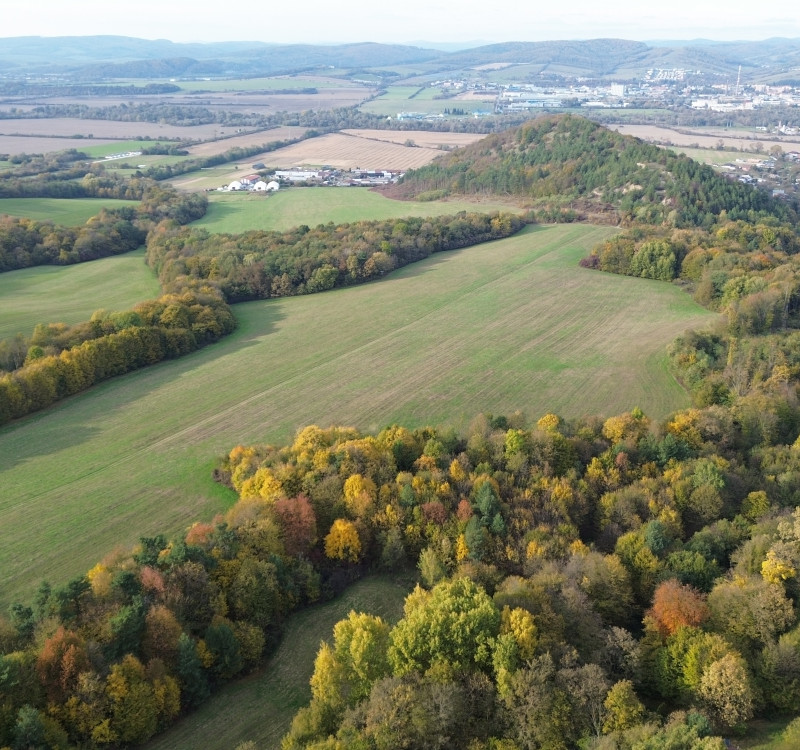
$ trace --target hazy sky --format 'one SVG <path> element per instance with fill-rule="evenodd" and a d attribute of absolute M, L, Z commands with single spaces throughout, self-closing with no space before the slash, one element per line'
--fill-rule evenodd
<path fill-rule="evenodd" d="M 652 0 L 637 3 L 630 0 L 571 0 L 545 3 L 540 0 L 391 0 L 238 0 L 232 3 L 206 0 L 72 0 L 0 0 L 0 37 L 39 35 L 46 36 L 111 34 L 178 41 L 248 40 L 280 43 L 313 42 L 331 43 L 365 41 L 396 43 L 423 40 L 454 42 L 478 40 L 497 41 L 529 41 L 613 37 L 639 40 L 738 39 L 761 39 L 777 36 L 800 38 L 800 6 L 796 0 L 773 0 L 761 3 L 739 0 L 717 3 L 694 0 Z"/>

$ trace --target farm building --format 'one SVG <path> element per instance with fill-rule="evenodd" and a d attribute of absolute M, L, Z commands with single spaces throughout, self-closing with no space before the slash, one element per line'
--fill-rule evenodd
<path fill-rule="evenodd" d="M 252 191 L 267 192 L 273 192 L 278 190 L 280 186 L 278 182 L 274 181 L 267 183 L 261 180 L 252 185 Z"/>

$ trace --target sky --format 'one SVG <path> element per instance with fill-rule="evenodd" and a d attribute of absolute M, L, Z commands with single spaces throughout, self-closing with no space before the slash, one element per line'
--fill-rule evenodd
<path fill-rule="evenodd" d="M 572 0 L 562 3 L 537 0 L 399 0 L 321 0 L 212 2 L 208 0 L 134 0 L 128 3 L 109 0 L 2 0 L 0 37 L 35 36 L 121 35 L 180 42 L 257 41 L 276 43 L 338 43 L 370 41 L 383 43 L 436 42 L 470 42 L 533 41 L 611 37 L 643 41 L 708 39 L 723 41 L 740 39 L 755 40 L 776 36 L 800 38 L 800 6 L 796 0 L 774 0 L 762 3 L 739 0 L 715 3 L 692 0 Z"/>

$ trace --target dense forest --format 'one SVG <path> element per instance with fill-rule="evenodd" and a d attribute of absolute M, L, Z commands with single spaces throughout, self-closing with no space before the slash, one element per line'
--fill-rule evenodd
<path fill-rule="evenodd" d="M 463 436 L 450 429 L 390 427 L 373 436 L 345 427 L 306 427 L 288 446 L 237 446 L 219 463 L 217 477 L 236 489 L 241 499 L 223 517 L 194 524 L 181 538 L 150 537 L 130 551 L 114 551 L 83 576 L 56 588 L 43 582 L 32 604 L 17 604 L 0 624 L 1 661 L 0 742 L 16 747 L 116 747 L 143 742 L 226 681 L 258 666 L 275 645 L 288 612 L 335 593 L 370 567 L 417 566 L 422 584 L 407 599 L 402 620 L 393 627 L 373 616 L 354 614 L 339 624 L 316 658 L 310 706 L 298 713 L 283 748 L 350 748 L 722 748 L 718 735 L 738 732 L 751 717 L 791 715 L 800 709 L 800 628 L 797 617 L 800 539 L 798 447 L 742 419 L 737 406 L 682 411 L 656 425 L 637 409 L 608 419 L 592 418 L 567 422 L 550 413 L 531 424 L 521 415 L 477 417 Z M 787 397 L 787 418 L 800 423 L 800 408 Z"/>

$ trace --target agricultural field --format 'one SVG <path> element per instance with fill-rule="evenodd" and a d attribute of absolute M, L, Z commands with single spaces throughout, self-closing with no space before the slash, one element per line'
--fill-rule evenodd
<path fill-rule="evenodd" d="M 487 137 L 485 134 L 469 133 L 458 133 L 426 131 L 357 129 L 346 129 L 339 132 L 345 135 L 354 136 L 370 140 L 385 141 L 404 145 L 408 140 L 412 140 L 416 146 L 428 148 L 447 149 L 463 147 Z"/>
<path fill-rule="evenodd" d="M 96 216 L 104 207 L 109 209 L 124 206 L 135 206 L 138 202 L 129 200 L 84 198 L 72 199 L 40 198 L 1 198 L 0 203 L 0 215 L 5 215 L 28 218 L 43 221 L 49 221 L 66 226 L 79 226 L 86 223 L 91 217 Z"/>
<path fill-rule="evenodd" d="M 67 140 L 80 140 L 85 146 L 94 145 L 94 142 L 87 144 L 84 139 L 126 140 L 148 138 L 155 140 L 208 140 L 219 135 L 235 132 L 234 128 L 211 124 L 192 126 L 177 126 L 164 123 L 136 122 L 128 122 L 109 120 L 94 120 L 74 118 L 23 118 L 21 119 L 0 119 L 0 136 L 30 137 L 34 141 L 40 141 L 44 138 L 53 139 L 54 143 L 50 151 L 80 146 L 57 144 Z M 23 148 L 19 151 L 8 150 L 3 146 L 2 153 L 41 152 L 43 149 Z M 111 103 L 101 99 L 104 106 Z"/>
<path fill-rule="evenodd" d="M 149 147 L 175 145 L 178 141 L 170 140 L 162 140 L 158 141 L 146 140 L 129 140 L 125 141 L 115 141 L 111 143 L 98 145 L 93 145 L 91 140 L 79 150 L 96 159 L 105 159 L 105 157 L 130 151 L 139 151 Z"/>
<path fill-rule="evenodd" d="M 442 114 L 446 108 L 451 109 L 455 106 L 470 111 L 485 109 L 481 102 L 473 101 L 461 101 L 458 97 L 454 98 L 434 99 L 433 97 L 441 92 L 437 89 L 426 87 L 420 91 L 421 86 L 404 86 L 389 86 L 386 93 L 361 105 L 360 110 L 368 113 L 393 117 L 402 112 L 417 112 L 427 114 Z"/>
<path fill-rule="evenodd" d="M 311 699 L 309 681 L 313 672 L 314 660 L 322 640 L 331 641 L 333 626 L 352 611 L 369 613 L 381 617 L 392 625 L 401 618 L 403 601 L 414 585 L 412 576 L 393 576 L 373 576 L 362 580 L 347 588 L 338 599 L 295 613 L 286 624 L 284 637 L 277 651 L 263 670 L 226 686 L 198 709 L 165 733 L 146 745 L 146 750 L 194 750 L 201 747 L 205 750 L 229 750 L 251 739 L 260 750 L 278 750 L 281 738 L 289 729 L 293 715 Z"/>
<path fill-rule="evenodd" d="M 14 336 L 18 333 L 29 336 L 37 323 L 63 322 L 73 324 L 89 319 L 95 310 L 104 309 L 119 311 L 128 309 L 138 302 L 158 296 L 160 287 L 155 275 L 144 261 L 144 248 L 125 254 L 69 266 L 45 266 L 0 273 L 0 339 Z"/>
<path fill-rule="evenodd" d="M 529 228 L 512 238 L 435 256 L 402 269 L 379 282 L 320 294 L 248 303 L 234 307 L 240 327 L 231 336 L 196 353 L 107 382 L 0 430 L 0 486 L 15 488 L 0 496 L 0 565 L 4 572 L 0 606 L 30 594 L 42 578 L 60 582 L 84 572 L 116 545 L 131 545 L 142 535 L 180 531 L 197 519 L 209 519 L 233 501 L 232 493 L 211 481 L 215 458 L 240 443 L 288 441 L 303 425 L 343 423 L 374 431 L 395 422 L 411 426 L 448 423 L 463 429 L 480 410 L 498 414 L 521 410 L 533 419 L 550 410 L 568 417 L 618 413 L 638 406 L 655 419 L 688 404 L 688 397 L 667 371 L 665 345 L 687 328 L 703 326 L 716 319 L 674 285 L 580 269 L 576 262 L 615 229 L 576 224 Z"/>
<path fill-rule="evenodd" d="M 81 150 L 87 144 L 87 140 L 83 138 L 60 137 L 52 136 L 48 137 L 42 136 L 8 135 L 0 134 L 0 153 L 12 155 L 24 154 L 41 154 L 69 149 L 76 149 Z M 112 145 L 116 142 L 108 139 L 98 138 L 88 142 L 93 144 Z"/>
<path fill-rule="evenodd" d="M 800 149 L 800 141 L 787 139 L 770 138 L 763 134 L 756 138 L 751 131 L 734 131 L 714 130 L 711 134 L 697 130 L 684 130 L 678 131 L 667 127 L 644 125 L 615 124 L 608 127 L 623 134 L 637 137 L 643 140 L 683 147 L 717 148 L 721 143 L 723 148 L 751 152 L 761 148 L 765 154 L 774 146 L 778 146 L 785 151 Z"/>
<path fill-rule="evenodd" d="M 228 92 L 232 91 L 251 92 L 313 88 L 322 89 L 353 88 L 353 84 L 346 80 L 321 76 L 305 75 L 281 76 L 255 78 L 235 79 L 201 80 L 187 81 L 180 80 L 174 83 L 186 92 Z"/>
<path fill-rule="evenodd" d="M 345 223 L 363 220 L 395 218 L 410 216 L 430 216 L 456 213 L 461 210 L 487 212 L 498 210 L 519 211 L 519 207 L 485 202 L 456 201 L 423 203 L 393 200 L 367 188 L 331 187 L 293 187 L 271 194 L 245 193 L 210 193 L 209 207 L 205 216 L 192 224 L 214 232 L 238 233 L 254 229 L 276 230 L 281 231 L 303 224 L 310 226 L 328 222 Z"/>
<path fill-rule="evenodd" d="M 299 166 L 328 166 L 340 169 L 351 169 L 355 168 L 400 171 L 423 166 L 443 153 L 439 149 L 410 146 L 338 133 L 311 138 L 270 152 L 262 153 L 237 162 L 192 172 L 170 180 L 177 189 L 190 190 L 213 189 L 229 183 L 239 177 L 252 171 L 251 165 L 260 162 L 273 169 L 283 169 Z M 413 140 L 414 132 L 406 137 Z"/>
<path fill-rule="evenodd" d="M 284 126 L 276 128 L 254 131 L 244 135 L 239 135 L 228 138 L 215 140 L 191 146 L 186 149 L 191 156 L 211 156 L 223 153 L 235 147 L 248 147 L 278 141 L 300 138 L 307 132 L 308 128 L 297 126 Z M 248 161 L 252 161 L 252 157 L 248 157 Z"/>

